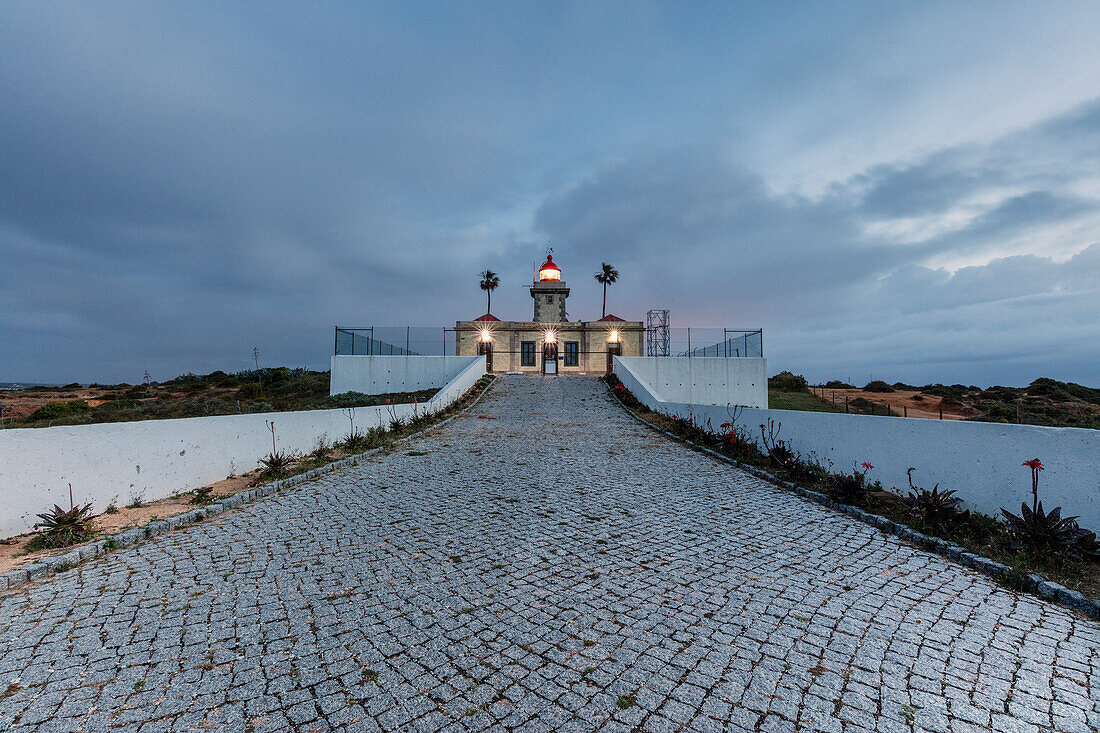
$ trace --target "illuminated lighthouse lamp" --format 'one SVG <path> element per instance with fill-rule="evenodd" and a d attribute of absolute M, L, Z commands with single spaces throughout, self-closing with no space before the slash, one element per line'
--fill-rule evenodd
<path fill-rule="evenodd" d="M 557 281 L 561 281 L 561 269 L 552 261 L 552 255 L 548 254 L 546 260 L 539 269 L 538 276 L 540 282 Z"/>

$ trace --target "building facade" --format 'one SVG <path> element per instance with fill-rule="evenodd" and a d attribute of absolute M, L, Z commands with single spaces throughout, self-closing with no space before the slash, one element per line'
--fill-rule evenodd
<path fill-rule="evenodd" d="M 628 321 L 611 314 L 595 321 L 569 321 L 566 305 L 570 290 L 561 276 L 561 271 L 549 255 L 534 277 L 530 292 L 533 302 L 533 319 L 529 321 L 504 321 L 488 313 L 476 319 L 456 322 L 456 355 L 486 355 L 489 371 L 498 373 L 511 371 L 548 374 L 571 373 L 601 374 L 611 370 L 611 356 L 639 356 L 643 355 L 644 325 L 641 321 Z"/>

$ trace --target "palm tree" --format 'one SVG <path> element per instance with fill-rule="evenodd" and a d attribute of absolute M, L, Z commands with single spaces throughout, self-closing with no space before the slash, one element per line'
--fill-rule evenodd
<path fill-rule="evenodd" d="M 487 292 L 487 313 L 491 313 L 491 292 L 499 286 L 499 278 L 496 273 L 490 270 L 486 270 L 480 273 L 481 280 L 480 285 L 481 289 Z"/>
<path fill-rule="evenodd" d="M 603 285 L 603 308 L 602 317 L 606 317 L 606 291 L 608 283 L 613 284 L 617 281 L 619 274 L 612 265 L 606 263 L 602 263 L 601 272 L 595 274 L 595 279 Z"/>

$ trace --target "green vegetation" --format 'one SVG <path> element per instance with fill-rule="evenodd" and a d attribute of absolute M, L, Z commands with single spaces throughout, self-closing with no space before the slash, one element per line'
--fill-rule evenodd
<path fill-rule="evenodd" d="M 69 400 L 71 401 L 52 402 L 37 410 L 27 418 L 28 420 L 45 421 L 60 421 L 75 415 L 80 415 L 92 409 L 84 400 Z"/>
<path fill-rule="evenodd" d="M 805 392 L 809 389 L 807 382 L 803 376 L 794 374 L 788 371 L 785 371 L 768 378 L 768 386 L 769 390 L 792 392 Z"/>
<path fill-rule="evenodd" d="M 974 421 L 1029 424 L 1035 425 L 1100 429 L 1100 390 L 1069 382 L 1063 382 L 1048 378 L 1038 378 L 1026 387 L 993 386 L 984 390 L 976 386 L 931 384 L 913 388 L 919 390 L 923 398 L 940 397 L 944 407 L 969 409 L 977 414 L 966 419 Z"/>
<path fill-rule="evenodd" d="M 40 404 L 44 394 L 55 393 L 60 397 L 81 397 L 50 402 L 22 417 L 11 417 L 6 422 L 9 427 L 37 427 L 250 413 L 344 408 L 428 401 L 437 390 L 377 395 L 352 392 L 329 396 L 329 373 L 283 367 L 229 373 L 218 371 L 203 375 L 185 374 L 165 382 L 136 385 L 123 384 L 82 388 L 77 383 L 58 388 L 38 387 L 4 394 L 6 405 L 18 405 L 20 398 L 34 398 Z"/>
<path fill-rule="evenodd" d="M 843 412 L 828 401 L 818 397 L 809 390 L 807 382 L 803 376 L 785 371 L 768 378 L 768 407 L 772 409 L 829 412 Z"/>
<path fill-rule="evenodd" d="M 55 504 L 53 509 L 37 515 L 40 520 L 34 527 L 41 530 L 26 546 L 26 551 L 65 547 L 85 541 L 93 535 L 91 504 L 80 506 L 73 503 L 71 484 L 69 488 L 70 500 L 70 508 L 66 510 Z"/>
<path fill-rule="evenodd" d="M 926 393 L 944 392 L 944 397 L 975 407 L 981 414 L 970 419 L 980 421 L 1100 429 L 1100 390 L 1073 383 L 1068 383 L 1046 378 L 1038 378 L 1025 388 L 1015 388 L 996 386 L 983 390 L 972 387 L 960 389 L 961 385 L 946 388 L 941 385 L 933 385 L 932 390 L 921 388 Z"/>
<path fill-rule="evenodd" d="M 873 380 L 863 387 L 863 391 L 870 392 L 891 393 L 896 391 L 895 387 L 888 384 L 880 380 Z"/>
<path fill-rule="evenodd" d="M 772 409 L 831 412 L 843 412 L 843 407 L 838 407 L 827 401 L 809 392 L 800 393 L 769 389 L 768 394 L 768 407 Z"/>

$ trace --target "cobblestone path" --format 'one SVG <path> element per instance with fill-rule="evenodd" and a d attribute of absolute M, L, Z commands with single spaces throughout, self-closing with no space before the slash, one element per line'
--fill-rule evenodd
<path fill-rule="evenodd" d="M 1016 596 L 975 573 L 673 443 L 634 422 L 609 400 L 601 384 L 590 378 L 504 377 L 472 412 L 386 456 L 89 563 L 0 599 L 0 729 L 73 730 L 426 730 L 1031 731 L 1087 731 L 1100 724 L 1100 626 L 1031 596 Z"/>

